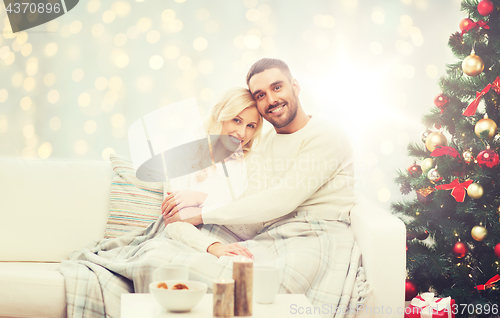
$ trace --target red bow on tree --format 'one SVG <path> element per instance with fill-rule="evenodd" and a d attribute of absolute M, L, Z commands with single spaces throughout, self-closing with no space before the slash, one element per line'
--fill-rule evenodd
<path fill-rule="evenodd" d="M 480 92 L 476 92 L 476 98 L 466 109 L 463 113 L 462 115 L 469 116 L 471 116 L 475 114 L 478 106 L 481 99 L 490 89 L 492 85 L 493 84 L 489 84 Z"/>
<path fill-rule="evenodd" d="M 491 85 L 491 88 L 498 94 L 500 94 L 500 77 L 497 77 L 493 82 Z"/>
<path fill-rule="evenodd" d="M 435 150 L 429 155 L 432 157 L 438 157 L 446 155 L 448 155 L 455 158 L 461 159 L 461 157 L 460 155 L 455 148 L 448 146 L 437 146 Z"/>
<path fill-rule="evenodd" d="M 471 23 L 467 25 L 464 29 L 461 34 L 462 36 L 473 28 L 475 29 L 479 29 L 479 27 L 483 27 L 485 29 L 489 29 L 489 27 L 485 21 L 483 20 L 479 20 L 481 21 Z"/>
<path fill-rule="evenodd" d="M 496 275 L 486 282 L 487 283 L 483 285 L 479 285 L 475 287 L 478 290 L 485 290 L 486 288 L 490 288 L 492 287 L 494 283 L 498 282 L 500 279 L 500 275 L 496 274 L 498 275 Z"/>
<path fill-rule="evenodd" d="M 474 181 L 472 180 L 468 180 L 462 183 L 459 182 L 459 179 L 455 179 L 449 184 L 447 184 L 436 186 L 435 189 L 440 190 L 448 190 L 453 189 L 451 193 L 451 194 L 455 199 L 458 202 L 464 202 L 467 187 Z"/>

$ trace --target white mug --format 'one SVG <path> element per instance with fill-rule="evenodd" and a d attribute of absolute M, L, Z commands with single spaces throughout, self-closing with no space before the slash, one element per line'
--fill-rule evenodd
<path fill-rule="evenodd" d="M 158 268 L 153 271 L 153 281 L 170 280 L 189 280 L 189 274 L 188 267 L 184 265 L 180 264 L 165 264 Z"/>
<path fill-rule="evenodd" d="M 254 265 L 253 272 L 254 281 L 253 290 L 253 298 L 257 303 L 268 304 L 273 303 L 278 292 L 280 286 L 279 279 L 279 270 L 278 266 L 272 265 Z"/>

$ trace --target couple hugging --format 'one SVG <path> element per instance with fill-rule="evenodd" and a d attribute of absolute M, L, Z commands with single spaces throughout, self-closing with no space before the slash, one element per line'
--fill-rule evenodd
<path fill-rule="evenodd" d="M 305 294 L 312 304 L 326 310 L 325 317 L 352 317 L 345 310 L 364 302 L 368 286 L 361 263 L 361 253 L 350 227 L 350 211 L 354 203 L 352 154 L 345 135 L 331 123 L 317 116 L 307 116 L 298 99 L 300 87 L 283 61 L 263 58 L 252 66 L 247 77 L 248 89 L 233 89 L 212 111 L 206 128 L 208 134 L 221 136 L 212 144 L 212 150 L 217 148 L 223 163 L 180 178 L 168 180 L 173 188 L 182 190 L 170 192 L 164 189 L 165 197 L 162 206 L 162 215 L 144 231 L 103 240 L 72 253 L 67 261 L 62 262 L 60 270 L 65 279 L 68 317 L 120 317 L 121 293 L 148 293 L 154 270 L 162 265 L 180 263 L 188 266 L 190 279 L 205 282 L 210 293 L 214 278 L 232 278 L 232 261 L 237 254 L 253 258 L 255 263 L 271 263 L 279 267 L 280 293 Z M 262 137 L 258 147 L 252 149 L 262 127 L 264 118 L 275 127 Z M 234 191 L 231 195 L 222 196 L 219 187 L 223 184 Z M 230 188 L 225 182 L 226 169 L 235 177 Z"/>
<path fill-rule="evenodd" d="M 187 183 L 171 182 L 179 190 L 182 186 L 191 188 L 164 193 L 165 197 L 161 208 L 166 227 L 165 232 L 168 237 L 181 242 L 201 252 L 207 252 L 218 257 L 225 255 L 229 256 L 242 255 L 253 258 L 252 251 L 238 243 L 225 244 L 215 238 L 204 235 L 192 225 L 207 224 L 220 224 L 243 240 L 250 239 L 278 221 L 285 221 L 297 215 L 307 216 L 324 221 L 337 221 L 348 222 L 350 210 L 354 202 L 352 157 L 345 135 L 320 118 L 308 116 L 302 108 L 299 99 L 300 86 L 292 76 L 288 67 L 283 61 L 275 59 L 261 59 L 250 68 L 246 80 L 249 89 L 235 88 L 229 91 L 213 109 L 205 124 L 206 134 L 221 136 L 211 145 L 219 153 L 232 154 L 238 145 L 244 156 L 238 157 L 232 156 L 225 160 L 227 166 L 236 160 L 247 161 L 247 179 L 255 181 L 246 183 L 248 187 L 238 200 L 216 199 L 221 188 L 217 186 L 217 167 L 213 166 L 191 175 Z M 263 137 L 260 147 L 255 147 L 255 141 L 259 140 L 263 122 L 262 117 L 275 127 Z M 237 189 L 239 179 L 230 184 Z"/>

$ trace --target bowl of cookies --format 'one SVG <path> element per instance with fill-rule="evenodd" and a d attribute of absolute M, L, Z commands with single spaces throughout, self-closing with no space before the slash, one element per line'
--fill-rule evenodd
<path fill-rule="evenodd" d="M 189 311 L 199 303 L 207 291 L 207 284 L 201 282 L 189 280 L 164 280 L 152 282 L 149 286 L 150 291 L 159 304 L 169 311 L 176 312 L 184 312 Z"/>

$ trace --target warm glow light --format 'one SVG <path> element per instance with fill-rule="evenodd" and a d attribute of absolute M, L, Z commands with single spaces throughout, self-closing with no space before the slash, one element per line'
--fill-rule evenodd
<path fill-rule="evenodd" d="M 58 102 L 58 101 L 60 97 L 58 90 L 54 90 L 56 89 L 49 91 L 48 95 L 47 93 L 47 98 L 49 102 L 53 104 Z"/>
<path fill-rule="evenodd" d="M 195 39 L 193 43 L 193 47 L 198 51 L 203 51 L 207 48 L 208 44 L 208 42 L 205 38 L 201 37 L 199 37 Z"/>
<path fill-rule="evenodd" d="M 377 196 L 379 201 L 382 202 L 387 202 L 389 201 L 391 197 L 391 193 L 389 189 L 385 188 L 380 188 L 377 194 Z"/>
<path fill-rule="evenodd" d="M 86 133 L 91 134 L 95 133 L 97 129 L 97 125 L 95 121 L 91 120 L 87 120 L 84 125 L 84 129 Z"/>
<path fill-rule="evenodd" d="M 50 56 L 54 56 L 57 53 L 58 49 L 58 45 L 55 43 L 50 43 L 45 46 L 45 54 L 50 57 Z"/>
<path fill-rule="evenodd" d="M 21 99 L 20 105 L 23 110 L 28 110 L 30 109 L 32 105 L 32 101 L 30 97 L 28 96 L 26 96 Z"/>
<path fill-rule="evenodd" d="M 125 45 L 128 39 L 126 35 L 127 34 L 122 33 L 118 33 L 114 38 L 114 44 L 118 46 L 121 46 Z"/>
<path fill-rule="evenodd" d="M 38 149 L 38 154 L 41 159 L 46 159 L 51 155 L 52 151 L 52 145 L 48 142 L 44 142 Z"/>
<path fill-rule="evenodd" d="M 109 161 L 109 158 L 111 154 L 116 154 L 115 150 L 112 148 L 109 147 L 105 148 L 102 152 L 102 158 L 107 161 Z"/>
<path fill-rule="evenodd" d="M 88 145 L 86 141 L 84 140 L 78 140 L 74 145 L 74 150 L 76 154 L 82 155 L 86 153 L 87 153 L 88 149 Z"/>
<path fill-rule="evenodd" d="M 146 38 L 148 42 L 152 44 L 157 43 L 160 39 L 161 37 L 160 32 L 159 32 L 155 30 L 152 30 L 148 32 Z"/>
<path fill-rule="evenodd" d="M 54 73 L 46 73 L 43 79 L 44 84 L 48 87 L 54 85 L 56 78 Z"/>
<path fill-rule="evenodd" d="M 21 53 L 23 56 L 27 56 L 31 54 L 32 50 L 32 45 L 30 43 L 26 43 L 22 45 L 21 49 Z"/>
<path fill-rule="evenodd" d="M 90 104 L 91 100 L 91 98 L 89 94 L 87 93 L 83 93 L 79 95 L 78 100 L 78 104 L 82 107 L 86 107 Z"/>
<path fill-rule="evenodd" d="M 75 69 L 72 73 L 72 78 L 75 82 L 79 82 L 83 79 L 84 75 L 84 71 L 81 69 Z"/>
<path fill-rule="evenodd" d="M 108 10 L 103 13 L 102 19 L 104 23 L 109 23 L 113 22 L 116 16 L 116 14 L 115 12 L 111 10 Z"/>
<path fill-rule="evenodd" d="M 200 96 L 203 101 L 208 102 L 212 101 L 214 98 L 214 94 L 213 90 L 209 88 L 206 88 L 201 91 Z"/>
<path fill-rule="evenodd" d="M 98 77 L 95 82 L 95 85 L 96 89 L 102 91 L 106 89 L 108 85 L 108 81 L 107 78 L 103 77 Z"/>
<path fill-rule="evenodd" d="M 149 61 L 149 66 L 154 70 L 158 70 L 162 68 L 164 63 L 164 61 L 162 57 L 158 55 L 154 55 L 156 56 L 152 56 Z"/>

